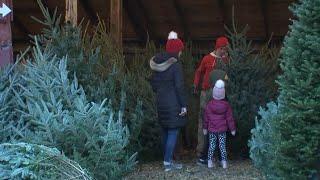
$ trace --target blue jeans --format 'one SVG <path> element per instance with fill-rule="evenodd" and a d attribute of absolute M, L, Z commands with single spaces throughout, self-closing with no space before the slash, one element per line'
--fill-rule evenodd
<path fill-rule="evenodd" d="M 162 128 L 162 141 L 164 156 L 164 161 L 169 162 L 173 161 L 172 160 L 173 154 L 175 147 L 179 130 L 178 128 Z"/>

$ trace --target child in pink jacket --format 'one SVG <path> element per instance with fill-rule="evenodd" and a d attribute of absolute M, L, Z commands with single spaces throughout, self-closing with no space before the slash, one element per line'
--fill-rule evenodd
<path fill-rule="evenodd" d="M 213 168 L 213 154 L 216 147 L 216 142 L 218 138 L 219 143 L 219 147 L 221 154 L 221 164 L 224 169 L 227 168 L 227 163 L 226 140 L 226 133 L 229 129 L 234 137 L 236 132 L 235 122 L 233 118 L 231 106 L 229 104 L 225 99 L 225 92 L 224 81 L 218 80 L 215 84 L 213 91 L 213 99 L 207 105 L 205 109 L 205 114 L 203 128 L 203 133 L 205 134 L 209 133 L 209 139 L 208 162 L 208 168 Z"/>

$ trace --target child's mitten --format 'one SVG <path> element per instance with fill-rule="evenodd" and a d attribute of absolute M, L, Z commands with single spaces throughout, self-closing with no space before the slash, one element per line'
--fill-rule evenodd
<path fill-rule="evenodd" d="M 208 132 L 207 129 L 203 129 L 203 134 L 206 135 L 207 135 Z"/>
<path fill-rule="evenodd" d="M 231 134 L 234 136 L 235 136 L 236 132 L 235 130 L 230 132 L 232 133 Z"/>

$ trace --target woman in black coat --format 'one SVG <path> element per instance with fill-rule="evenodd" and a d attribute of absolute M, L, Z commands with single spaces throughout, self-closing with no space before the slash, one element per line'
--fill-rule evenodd
<path fill-rule="evenodd" d="M 183 165 L 173 163 L 172 160 L 174 150 L 179 130 L 179 128 L 185 126 L 186 122 L 186 118 L 185 116 L 187 112 L 183 78 L 182 70 L 182 66 L 179 59 L 180 56 L 184 47 L 183 43 L 177 36 L 176 32 L 170 32 L 166 46 L 166 52 L 155 55 L 150 61 L 150 67 L 154 72 L 151 79 L 151 84 L 153 89 L 156 94 L 156 102 L 159 122 L 162 128 L 163 139 L 164 155 L 164 161 L 165 171 L 169 171 L 173 169 L 181 169 Z"/>

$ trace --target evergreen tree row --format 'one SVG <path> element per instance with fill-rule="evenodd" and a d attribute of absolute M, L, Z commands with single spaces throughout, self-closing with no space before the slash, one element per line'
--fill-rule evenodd
<path fill-rule="evenodd" d="M 268 179 L 319 179 L 320 165 L 320 79 L 320 0 L 301 0 L 290 7 L 295 17 L 288 33 L 284 41 L 284 46 L 281 51 L 281 55 L 280 59 L 282 72 L 277 81 L 280 88 L 280 93 L 277 104 L 269 107 L 267 111 L 261 110 L 262 117 L 257 120 L 256 128 L 252 131 L 253 136 L 250 142 L 251 152 L 251 157 L 257 166 L 262 169 Z M 266 133 L 267 129 L 270 132 Z"/>

